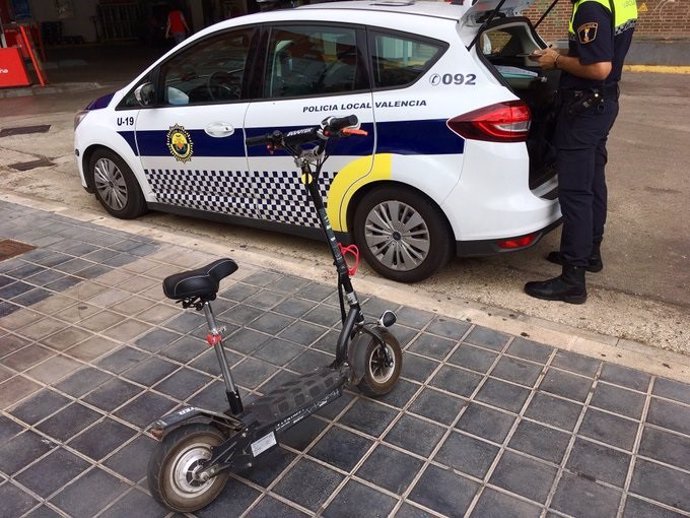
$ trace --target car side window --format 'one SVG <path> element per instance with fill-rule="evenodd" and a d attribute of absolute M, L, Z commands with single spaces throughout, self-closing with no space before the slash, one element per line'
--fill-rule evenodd
<path fill-rule="evenodd" d="M 252 38 L 255 32 L 255 28 L 247 28 L 223 33 L 203 40 L 180 52 L 162 65 L 159 83 L 163 87 L 162 98 L 163 105 L 189 105 L 236 101 L 242 98 L 242 86 L 245 75 L 245 66 Z"/>
<path fill-rule="evenodd" d="M 357 44 L 356 30 L 351 28 L 310 25 L 274 28 L 271 33 L 268 48 L 268 63 L 265 82 L 264 97 L 277 98 L 351 92 L 369 88 L 363 56 Z"/>
<path fill-rule="evenodd" d="M 448 46 L 444 43 L 421 38 L 418 36 L 406 34 L 396 34 L 373 31 L 371 35 L 371 43 L 374 78 L 375 87 L 381 88 L 406 86 L 414 82 L 426 72 L 440 57 Z"/>

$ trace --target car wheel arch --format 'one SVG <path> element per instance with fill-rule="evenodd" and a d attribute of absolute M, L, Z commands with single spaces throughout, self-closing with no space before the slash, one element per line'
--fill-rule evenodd
<path fill-rule="evenodd" d="M 447 230 L 449 238 L 454 239 L 454 231 L 447 216 L 439 204 L 434 201 L 427 193 L 416 187 L 403 182 L 392 180 L 382 180 L 368 183 L 360 187 L 352 196 L 348 205 L 346 218 L 347 228 L 350 235 L 353 239 L 353 231 L 355 214 L 363 199 L 372 191 L 386 187 L 396 187 L 416 194 L 422 197 L 443 216 Z"/>
<path fill-rule="evenodd" d="M 359 248 L 360 253 L 371 268 L 384 277 L 398 282 L 411 283 L 422 281 L 432 275 L 452 257 L 455 246 L 453 233 L 447 217 L 437 204 L 421 190 L 400 182 L 390 181 L 376 182 L 370 189 L 361 193 L 356 205 L 352 206 L 350 235 Z"/>
<path fill-rule="evenodd" d="M 87 186 L 87 191 L 92 192 L 110 215 L 123 219 L 133 219 L 147 212 L 148 210 L 146 197 L 140 181 L 127 159 L 110 147 L 100 144 L 95 144 L 86 147 L 83 154 L 83 166 L 84 176 Z M 103 191 L 99 190 L 94 171 L 94 162 L 102 159 L 112 162 L 114 167 L 113 171 L 116 176 L 107 179 L 106 183 L 110 183 L 110 187 L 105 186 Z M 114 192 L 120 192 L 120 201 L 123 205 L 111 205 L 111 201 L 117 200 L 117 195 L 113 196 Z"/>
<path fill-rule="evenodd" d="M 116 155 L 131 169 L 134 170 L 125 157 L 116 150 L 102 144 L 91 144 L 82 152 L 82 167 L 85 173 L 84 176 L 88 187 L 91 192 L 92 189 L 95 193 L 95 186 L 94 177 L 89 167 L 94 154 L 99 151 L 107 151 Z"/>

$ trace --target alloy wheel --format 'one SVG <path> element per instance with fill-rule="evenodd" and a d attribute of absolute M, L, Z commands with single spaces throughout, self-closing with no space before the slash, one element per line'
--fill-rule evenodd
<path fill-rule="evenodd" d="M 408 271 L 417 267 L 425 260 L 429 253 L 431 243 L 429 229 L 425 220 L 411 205 L 395 200 L 389 200 L 378 204 L 368 214 L 365 223 L 365 240 L 370 251 L 383 265 L 391 269 L 401 271 Z"/>

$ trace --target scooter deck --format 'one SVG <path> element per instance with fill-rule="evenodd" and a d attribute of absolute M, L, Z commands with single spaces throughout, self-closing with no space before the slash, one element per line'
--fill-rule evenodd
<path fill-rule="evenodd" d="M 241 432 L 233 435 L 213 450 L 213 455 L 208 461 L 207 476 L 213 476 L 223 469 L 247 468 L 252 465 L 253 459 L 277 445 L 276 434 L 291 427 L 342 395 L 342 389 L 349 377 L 343 371 L 325 367 L 313 372 L 302 376 L 297 379 L 285 383 L 245 407 L 245 411 L 237 418 L 244 428 Z"/>
<path fill-rule="evenodd" d="M 290 426 L 328 403 L 340 395 L 340 390 L 346 381 L 346 376 L 339 370 L 325 367 L 287 382 L 249 404 L 245 409 L 244 422 L 254 421 L 257 428 L 267 425 L 271 426 L 276 423 L 274 431 L 278 432 L 282 429 Z M 294 415 L 304 409 L 305 415 Z M 328 397 L 332 393 L 333 397 Z"/>

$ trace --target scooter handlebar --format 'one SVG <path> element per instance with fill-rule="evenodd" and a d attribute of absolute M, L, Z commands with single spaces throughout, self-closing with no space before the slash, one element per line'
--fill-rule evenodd
<path fill-rule="evenodd" d="M 272 133 L 258 136 L 249 137 L 244 140 L 248 148 L 259 145 L 266 145 L 273 148 L 282 148 L 286 146 L 297 146 L 311 142 L 326 140 L 332 137 L 354 135 L 366 135 L 366 131 L 361 131 L 357 129 L 359 122 L 356 115 L 352 115 L 345 117 L 330 117 L 323 120 L 320 126 L 316 127 L 290 131 L 285 134 L 277 130 Z"/>
<path fill-rule="evenodd" d="M 357 116 L 353 114 L 342 118 L 332 117 L 325 119 L 322 123 L 322 130 L 325 136 L 330 136 L 330 134 L 337 134 L 342 130 L 349 127 L 356 127 L 359 123 Z"/>
<path fill-rule="evenodd" d="M 259 136 L 249 137 L 245 139 L 245 144 L 249 147 L 260 145 L 264 145 L 269 141 L 270 135 L 261 135 Z"/>

